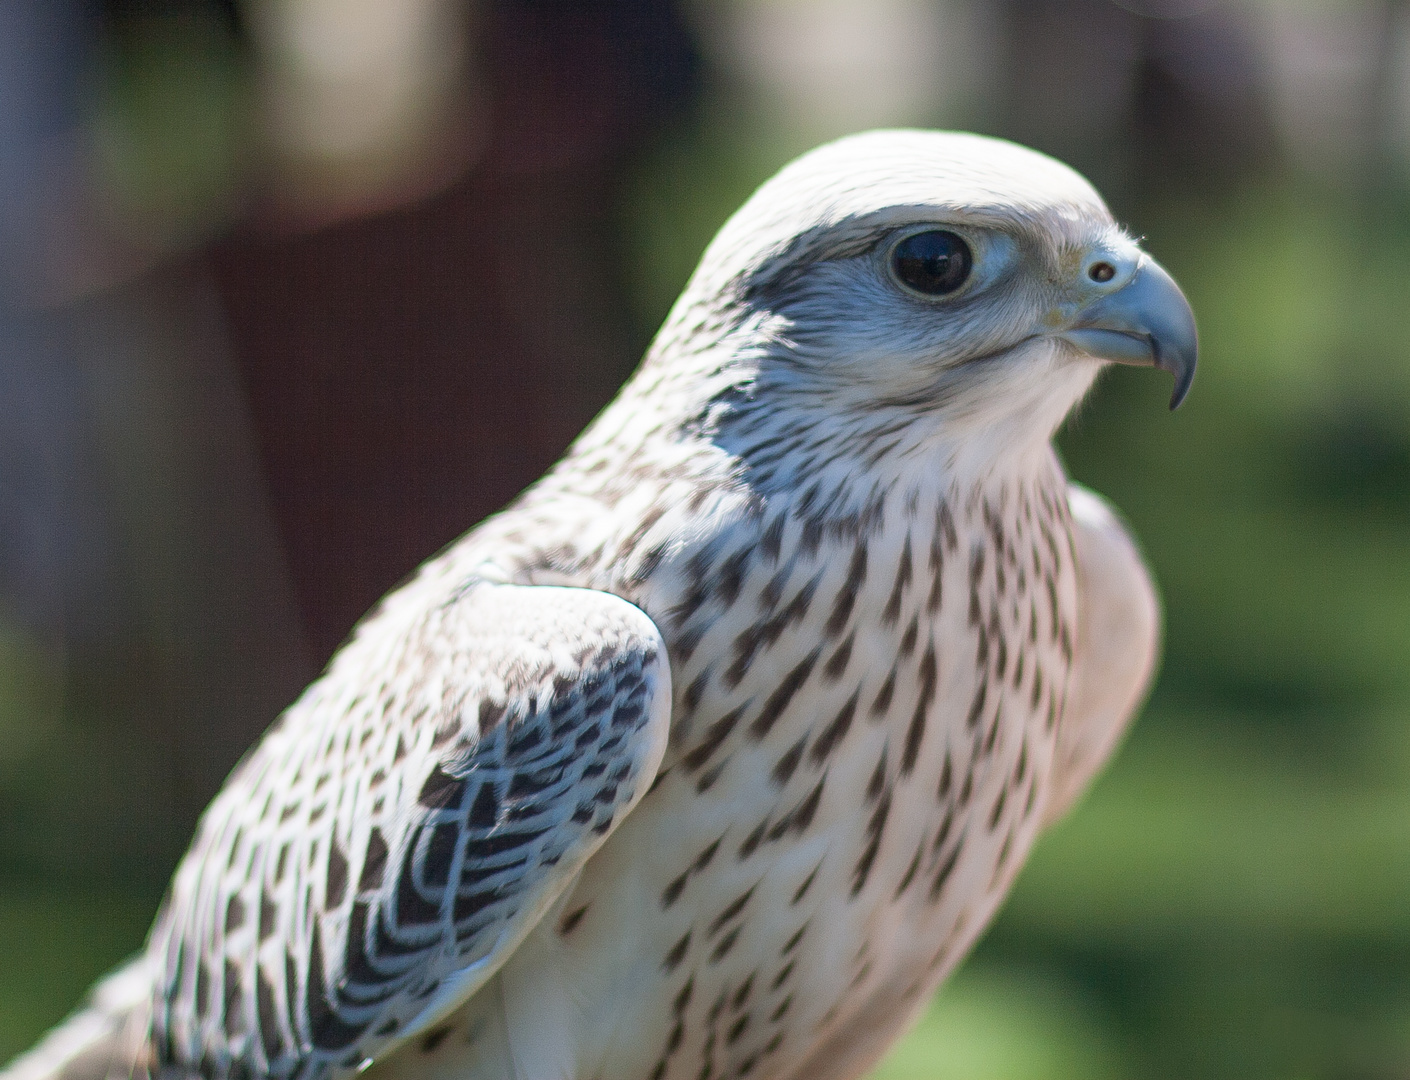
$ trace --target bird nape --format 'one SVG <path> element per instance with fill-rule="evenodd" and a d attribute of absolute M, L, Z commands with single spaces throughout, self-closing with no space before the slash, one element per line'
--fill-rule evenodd
<path fill-rule="evenodd" d="M 1117 226 L 1094 188 L 1065 165 L 1017 145 L 967 134 L 883 130 L 845 138 L 802 156 L 769 181 L 722 227 L 628 386 L 545 477 L 394 591 L 239 766 L 203 817 L 141 956 L 97 987 L 88 1004 L 2 1075 L 5 1080 L 104 1080 L 112 1074 L 315 1080 L 360 1069 L 393 1078 L 858 1078 L 908 1025 L 988 922 L 1041 828 L 1067 809 L 1108 756 L 1146 691 L 1160 638 L 1156 592 L 1129 535 L 1101 498 L 1067 484 L 1049 440 L 1107 362 L 1155 365 L 1174 374 L 1177 405 L 1194 375 L 1197 341 L 1191 312 L 1174 281 Z"/>

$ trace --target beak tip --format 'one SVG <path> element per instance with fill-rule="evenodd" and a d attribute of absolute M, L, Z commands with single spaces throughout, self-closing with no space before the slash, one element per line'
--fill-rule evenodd
<path fill-rule="evenodd" d="M 1198 356 L 1198 338 L 1191 314 L 1185 333 L 1178 336 L 1176 347 L 1162 349 L 1160 339 L 1152 337 L 1155 356 L 1155 366 L 1171 373 L 1174 379 L 1169 409 L 1173 412 L 1182 404 L 1190 390 L 1196 373 Z"/>
<path fill-rule="evenodd" d="M 1185 399 L 1192 385 L 1195 370 L 1194 364 L 1177 368 L 1174 372 L 1175 380 L 1170 401 L 1169 408 L 1172 412 L 1179 408 Z"/>

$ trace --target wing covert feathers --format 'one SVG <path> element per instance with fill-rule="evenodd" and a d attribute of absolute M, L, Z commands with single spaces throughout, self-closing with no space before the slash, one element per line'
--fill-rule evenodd
<path fill-rule="evenodd" d="M 1074 681 L 1057 746 L 1054 783 L 1044 824 L 1050 824 L 1068 811 L 1107 761 L 1148 692 L 1160 652 L 1161 610 L 1155 587 L 1134 539 L 1111 506 L 1098 495 L 1076 484 L 1068 485 L 1079 582 L 1078 644 L 1074 666 Z"/>
<path fill-rule="evenodd" d="M 157 962 L 151 1038 L 159 1066 L 213 1078 L 257 1076 L 314 1078 L 357 1067 L 433 1022 L 490 978 L 613 828 L 649 788 L 665 748 L 671 696 L 669 667 L 660 633 L 643 612 L 617 597 L 593 590 L 479 583 L 466 586 L 442 604 L 386 617 L 365 628 L 241 764 L 204 817 L 153 933 L 151 952 Z"/>

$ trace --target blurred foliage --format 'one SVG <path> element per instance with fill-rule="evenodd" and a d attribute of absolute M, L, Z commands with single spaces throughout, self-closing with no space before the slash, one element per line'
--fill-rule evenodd
<path fill-rule="evenodd" d="M 118 21 L 104 40 L 96 68 L 91 132 L 96 179 L 110 226 L 132 242 L 154 251 L 180 250 L 203 238 L 234 217 L 239 187 L 249 169 L 252 90 L 248 58 L 218 10 L 191 3 L 185 9 L 161 14 L 133 15 Z"/>
<path fill-rule="evenodd" d="M 24 1049 L 80 999 L 96 975 L 116 965 L 139 944 L 161 893 L 138 890 L 89 892 L 71 887 L 40 887 L 10 883 L 0 893 L 0 925 L 3 929 L 4 964 L 0 969 L 0 1058 Z"/>

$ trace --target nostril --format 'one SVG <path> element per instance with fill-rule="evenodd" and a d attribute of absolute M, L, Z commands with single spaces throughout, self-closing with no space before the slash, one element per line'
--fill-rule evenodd
<path fill-rule="evenodd" d="M 1116 268 L 1108 262 L 1100 261 L 1095 263 L 1089 268 L 1088 275 L 1094 281 L 1100 283 L 1107 283 L 1116 276 Z"/>

